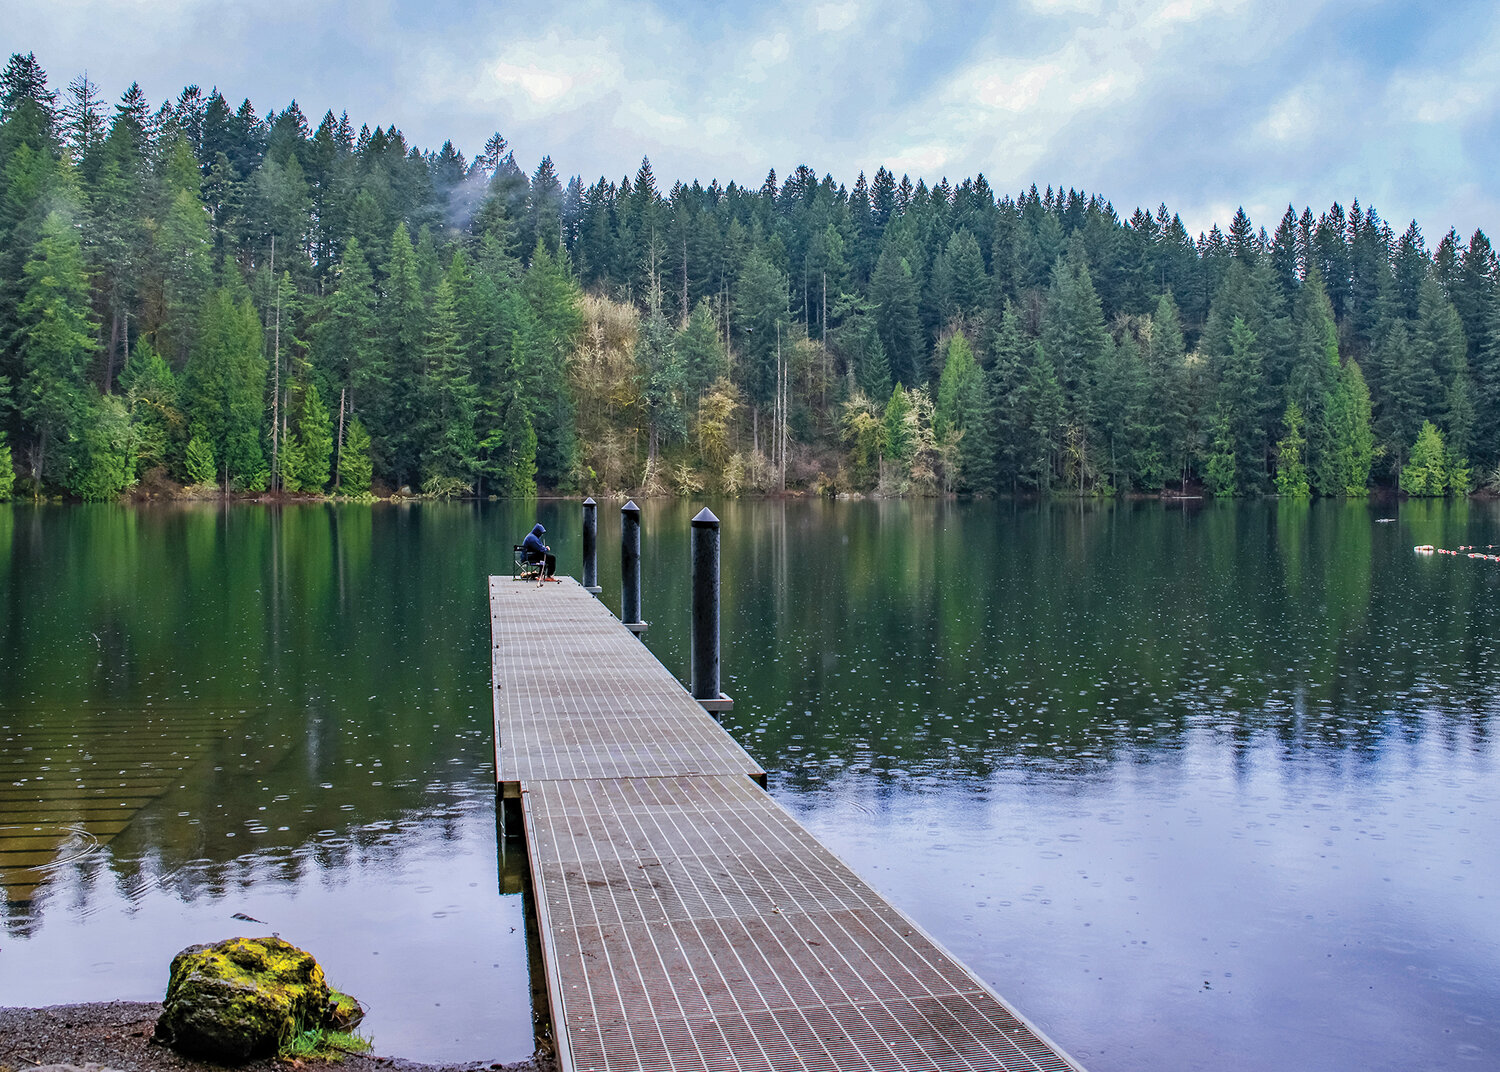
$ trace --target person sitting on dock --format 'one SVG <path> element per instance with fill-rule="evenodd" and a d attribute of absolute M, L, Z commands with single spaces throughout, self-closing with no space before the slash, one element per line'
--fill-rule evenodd
<path fill-rule="evenodd" d="M 541 523 L 537 523 L 526 537 L 522 545 L 528 561 L 540 564 L 537 584 L 547 581 L 555 581 L 556 558 L 551 552 L 549 546 L 540 539 L 547 532 Z"/>

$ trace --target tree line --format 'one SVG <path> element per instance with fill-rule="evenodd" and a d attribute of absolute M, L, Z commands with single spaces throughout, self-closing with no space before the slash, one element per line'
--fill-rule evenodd
<path fill-rule="evenodd" d="M 1351 496 L 1382 486 L 1422 495 L 1459 494 L 1496 481 L 1500 448 L 1500 319 L 1496 256 L 1482 230 L 1428 244 L 1414 221 L 1399 235 L 1370 208 L 1289 209 L 1270 233 L 1245 214 L 1194 238 L 1166 205 L 1121 217 L 1106 199 L 1061 186 L 997 196 L 982 176 L 929 187 L 881 168 L 846 185 L 803 166 L 755 185 L 658 184 L 647 160 L 622 180 L 563 181 L 547 156 L 528 175 L 498 132 L 471 161 L 450 142 L 422 151 L 393 127 L 359 127 L 329 111 L 314 128 L 295 103 L 264 115 L 193 85 L 154 109 L 134 84 L 111 106 L 85 76 L 54 91 L 34 55 L 12 55 L 0 82 L 0 493 L 110 499 L 141 483 L 255 492 L 525 496 L 538 490 L 738 493 L 800 487 L 826 492 L 1183 493 Z"/>

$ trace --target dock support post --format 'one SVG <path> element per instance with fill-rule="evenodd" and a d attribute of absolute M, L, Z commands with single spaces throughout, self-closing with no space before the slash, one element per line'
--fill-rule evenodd
<path fill-rule="evenodd" d="M 720 691 L 720 521 L 706 506 L 691 521 L 691 677 L 693 698 L 710 712 L 721 712 L 732 707 L 732 701 Z"/>
<path fill-rule="evenodd" d="M 597 579 L 597 505 L 593 497 L 587 497 L 582 504 L 583 521 L 582 538 L 582 586 L 588 591 L 597 595 L 602 591 Z"/>
<path fill-rule="evenodd" d="M 630 499 L 621 509 L 622 570 L 621 583 L 621 619 L 624 625 L 633 632 L 640 633 L 648 626 L 641 618 L 640 545 L 640 508 Z"/>

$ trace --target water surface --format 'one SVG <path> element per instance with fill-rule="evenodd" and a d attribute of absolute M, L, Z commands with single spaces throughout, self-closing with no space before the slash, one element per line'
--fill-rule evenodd
<path fill-rule="evenodd" d="M 1489 504 L 1120 505 L 713 503 L 723 520 L 726 725 L 771 773 L 771 793 L 1089 1069 L 1449 1069 L 1500 1064 L 1500 930 L 1495 769 L 1497 562 L 1412 555 L 1413 544 L 1500 543 L 1500 517 Z M 0 824 L 53 823 L 65 840 L 30 892 L 14 884 L 0 943 L 0 1005 L 160 995 L 170 954 L 188 943 L 266 929 L 312 949 L 343 987 L 370 1002 L 379 1050 L 422 1059 L 513 1059 L 531 1050 L 522 907 L 495 849 L 483 574 L 501 569 L 533 516 L 497 507 L 12 508 L 0 523 L 0 807 L 102 785 L 127 815 L 51 812 Z M 687 521 L 701 504 L 644 504 L 646 642 L 675 673 L 687 676 Z M 537 504 L 565 572 L 577 573 L 577 504 Z M 618 610 L 618 504 L 600 506 L 602 598 Z"/>

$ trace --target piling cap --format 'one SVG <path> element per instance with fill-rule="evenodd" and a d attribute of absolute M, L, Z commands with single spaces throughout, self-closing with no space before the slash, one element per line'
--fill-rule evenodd
<path fill-rule="evenodd" d="M 630 512 L 635 513 L 640 513 L 640 508 L 631 500 L 627 500 L 627 502 L 621 509 L 622 513 Z"/>
<path fill-rule="evenodd" d="M 719 519 L 706 507 L 691 519 L 691 525 L 702 527 L 717 527 L 720 523 Z"/>
<path fill-rule="evenodd" d="M 595 501 L 592 497 L 588 497 L 583 501 L 582 505 L 586 506 L 597 505 Z"/>

